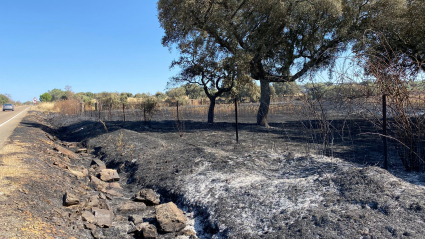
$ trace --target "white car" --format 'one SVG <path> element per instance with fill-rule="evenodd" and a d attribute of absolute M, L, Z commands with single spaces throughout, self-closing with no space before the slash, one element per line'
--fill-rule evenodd
<path fill-rule="evenodd" d="M 7 104 L 3 104 L 3 111 L 10 110 L 14 111 L 14 105 L 9 103 L 5 103 Z"/>

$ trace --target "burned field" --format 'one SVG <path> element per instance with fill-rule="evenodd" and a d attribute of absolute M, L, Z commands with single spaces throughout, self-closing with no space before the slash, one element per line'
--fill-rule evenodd
<path fill-rule="evenodd" d="M 80 117 L 48 116 L 48 121 L 55 126 L 61 141 L 80 143 L 105 162 L 108 167 L 117 169 L 123 177 L 126 189 L 132 190 L 142 187 L 151 188 L 160 193 L 164 202 L 173 201 L 187 212 L 193 212 L 195 217 L 195 228 L 200 238 L 390 238 L 421 238 L 425 233 L 425 175 L 421 173 L 405 173 L 394 149 L 390 149 L 390 171 L 385 171 L 379 167 L 382 160 L 382 141 L 371 123 L 359 118 L 332 118 L 333 125 L 347 130 L 334 132 L 330 146 L 324 149 L 318 120 L 297 121 L 295 116 L 272 115 L 269 119 L 271 127 L 254 126 L 252 118 L 242 116 L 239 120 L 239 143 L 235 142 L 235 126 L 232 114 L 217 115 L 215 124 L 208 124 L 187 115 L 179 121 L 171 119 L 164 114 L 155 116 L 149 124 L 139 121 L 118 121 L 99 122 L 96 118 Z"/>

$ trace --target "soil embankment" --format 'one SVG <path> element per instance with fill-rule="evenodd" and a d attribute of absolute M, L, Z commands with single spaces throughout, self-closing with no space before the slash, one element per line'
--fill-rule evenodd
<path fill-rule="evenodd" d="M 133 187 L 129 190 L 115 169 L 107 168 L 105 164 L 94 155 L 89 154 L 90 149 L 82 148 L 80 142 L 66 142 L 58 139 L 59 133 L 49 122 L 49 117 L 37 112 L 30 112 L 12 134 L 4 148 L 0 152 L 0 238 L 183 238 L 197 238 L 193 226 L 194 221 L 191 213 L 184 213 L 171 202 L 166 203 L 160 202 L 160 195 L 151 190 Z"/>

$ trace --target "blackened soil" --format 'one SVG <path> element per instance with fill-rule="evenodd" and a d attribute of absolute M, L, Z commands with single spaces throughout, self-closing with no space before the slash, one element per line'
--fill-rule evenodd
<path fill-rule="evenodd" d="M 106 162 L 108 167 L 118 169 L 129 189 L 135 191 L 143 187 L 153 188 L 162 194 L 164 201 L 173 201 L 186 210 L 195 212 L 197 230 L 200 237 L 239 238 L 422 238 L 425 233 L 425 187 L 425 177 L 423 173 L 404 173 L 394 151 L 390 152 L 390 173 L 372 165 L 380 165 L 382 152 L 381 139 L 372 132 L 376 131 L 371 124 L 363 120 L 334 120 L 333 124 L 339 124 L 348 129 L 331 136 L 333 145 L 323 148 L 324 137 L 318 129 L 319 122 L 289 121 L 266 128 L 243 122 L 239 126 L 239 143 L 236 143 L 235 124 L 223 122 L 212 124 L 196 121 L 155 121 L 147 125 L 142 122 L 100 122 L 86 118 L 52 116 L 46 117 L 57 131 L 57 137 L 66 142 L 78 142 Z"/>

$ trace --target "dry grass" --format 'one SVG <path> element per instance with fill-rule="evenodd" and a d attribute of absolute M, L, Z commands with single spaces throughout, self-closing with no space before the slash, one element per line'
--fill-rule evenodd
<path fill-rule="evenodd" d="M 36 106 L 36 110 L 42 112 L 57 112 L 55 108 L 55 103 L 53 102 L 42 102 Z"/>
<path fill-rule="evenodd" d="M 7 145 L 0 150 L 0 202 L 5 195 L 11 195 L 14 191 L 18 189 L 23 182 L 23 181 L 14 180 L 13 182 L 9 179 L 13 178 L 22 177 L 29 174 L 30 172 L 27 165 L 23 163 L 21 159 L 29 156 L 24 148 L 18 143 Z"/>
<path fill-rule="evenodd" d="M 64 235 L 64 231 L 56 229 L 54 225 L 44 222 L 42 218 L 34 215 L 30 211 L 19 209 L 32 202 L 24 202 L 20 200 L 19 193 L 30 193 L 25 189 L 25 185 L 30 180 L 39 180 L 41 175 L 29 165 L 23 162 L 24 158 L 30 157 L 29 153 L 27 149 L 28 145 L 15 141 L 14 144 L 5 145 L 0 151 L 0 201 L 6 201 L 10 204 L 0 204 L 0 238 L 33 238 L 35 239 L 56 238 L 52 235 Z M 71 239 L 76 237 L 67 237 Z"/>
<path fill-rule="evenodd" d="M 189 105 L 185 105 L 180 107 L 181 112 L 186 115 L 190 115 L 207 116 L 208 114 L 208 110 L 209 106 L 207 105 L 198 106 L 194 107 Z M 271 104 L 269 108 L 270 115 L 271 114 L 283 112 L 296 112 L 301 110 L 302 106 L 293 104 Z M 216 115 L 229 115 L 234 114 L 235 108 L 234 104 L 217 104 L 214 111 Z M 250 104 L 238 104 L 238 111 L 240 115 L 256 115 L 258 110 L 258 105 Z M 168 107 L 171 108 L 176 108 L 174 107 Z"/>
<path fill-rule="evenodd" d="M 133 98 L 131 97 L 127 99 L 127 102 L 130 104 L 138 104 L 143 102 L 143 99 L 141 98 Z"/>
<path fill-rule="evenodd" d="M 121 150 L 124 144 L 123 141 L 123 134 L 121 131 L 120 134 L 117 140 L 117 150 Z"/>
<path fill-rule="evenodd" d="M 81 112 L 80 103 L 79 101 L 72 99 L 70 100 L 65 100 L 56 102 L 54 108 L 55 111 L 60 113 L 63 115 L 75 115 L 80 113 Z"/>

